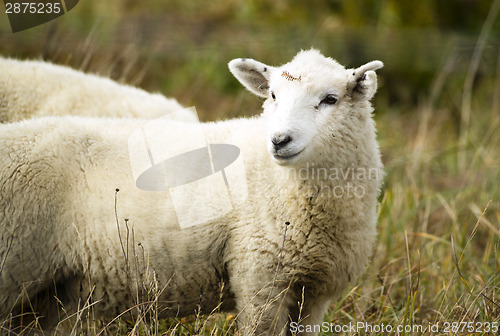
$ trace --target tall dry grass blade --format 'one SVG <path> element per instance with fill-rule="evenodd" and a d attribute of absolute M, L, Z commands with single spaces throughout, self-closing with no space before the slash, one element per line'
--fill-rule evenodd
<path fill-rule="evenodd" d="M 481 214 L 478 218 L 474 227 L 470 235 L 467 240 L 466 244 L 462 251 L 459 262 L 461 262 L 462 259 L 464 255 L 465 251 L 476 234 L 477 232 L 478 227 L 481 222 L 481 218 L 484 218 L 484 216 L 486 212 L 492 201 L 490 200 L 484 209 Z"/>
<path fill-rule="evenodd" d="M 455 267 L 458 273 L 460 280 L 461 280 L 470 292 L 471 289 L 468 283 L 465 279 L 461 272 L 459 264 L 459 260 L 457 257 L 453 235 L 451 237 L 451 241 L 452 255 Z"/>
<path fill-rule="evenodd" d="M 123 255 L 124 255 L 126 262 L 127 266 L 128 265 L 128 261 L 127 254 L 125 251 L 125 250 L 122 239 L 120 229 L 118 216 L 117 211 L 117 195 L 119 191 L 118 187 L 115 191 L 114 204 L 114 209 L 115 217 L 118 233 L 120 243 Z"/>
<path fill-rule="evenodd" d="M 492 200 L 490 200 L 484 210 L 482 212 L 476 204 L 471 204 L 469 207 L 472 212 L 476 216 L 478 223 L 482 223 L 486 225 L 496 236 L 500 237 L 500 230 L 490 221 L 485 217 L 485 213 L 490 204 L 491 204 Z"/>
<path fill-rule="evenodd" d="M 486 43 L 486 41 L 491 32 L 494 23 L 497 16 L 500 11 L 500 0 L 494 0 L 491 6 L 486 19 L 484 23 L 480 34 L 470 63 L 468 69 L 465 80 L 462 101 L 461 119 L 459 141 L 459 145 L 460 149 L 458 159 L 458 166 L 461 171 L 465 170 L 467 165 L 467 153 L 466 149 L 469 136 L 469 132 L 472 106 L 472 95 L 474 80 L 478 70 L 480 62 Z"/>
<path fill-rule="evenodd" d="M 446 80 L 453 71 L 457 61 L 457 54 L 455 50 L 452 50 L 445 63 L 445 64 L 441 69 L 434 80 L 430 92 L 429 97 L 423 107 L 419 121 L 416 136 L 411 155 L 411 166 L 410 168 L 411 174 L 415 174 L 420 169 L 422 162 L 422 154 L 426 151 L 428 143 L 432 140 L 428 139 L 429 127 L 432 121 L 434 106 L 437 99 L 441 93 L 446 83 Z"/>

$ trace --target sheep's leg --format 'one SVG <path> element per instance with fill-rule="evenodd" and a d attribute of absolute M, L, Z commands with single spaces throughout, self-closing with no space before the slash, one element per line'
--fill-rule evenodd
<path fill-rule="evenodd" d="M 330 298 L 308 298 L 306 297 L 303 303 L 299 305 L 298 313 L 296 310 L 292 320 L 303 327 L 299 329 L 304 331 L 300 332 L 291 333 L 292 335 L 309 336 L 316 336 L 319 334 L 315 330 L 321 327 L 324 315 L 327 309 L 330 302 Z"/>
<path fill-rule="evenodd" d="M 317 336 L 317 331 L 321 326 L 322 321 L 330 300 L 329 298 L 314 298 L 301 295 L 302 292 L 295 292 L 288 287 L 276 287 L 257 292 L 247 303 L 247 307 L 243 307 L 240 311 L 240 315 L 238 319 L 242 328 L 243 335 L 284 335 Z M 305 327 L 298 329 L 291 328 L 290 322 L 296 322 L 295 326 L 300 325 Z"/>
<path fill-rule="evenodd" d="M 75 312 L 77 299 L 75 294 L 78 290 L 78 284 L 74 278 L 70 278 L 62 278 L 34 286 L 35 292 L 30 294 L 26 293 L 25 297 L 19 299 L 24 301 L 12 310 L 12 318 L 7 323 L 13 334 L 32 335 L 49 335 L 54 328 L 65 314 L 67 312 Z M 34 292 L 32 287 L 31 292 Z"/>
<path fill-rule="evenodd" d="M 239 292 L 236 297 L 238 314 L 237 319 L 240 330 L 243 335 L 256 335 L 276 336 L 288 334 L 289 308 L 292 300 L 290 295 L 286 295 L 288 291 L 288 288 L 274 284 L 270 284 L 262 288 L 253 290 L 247 288 Z"/>

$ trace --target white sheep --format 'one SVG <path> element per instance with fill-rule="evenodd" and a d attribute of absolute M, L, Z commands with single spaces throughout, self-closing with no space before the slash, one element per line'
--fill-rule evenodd
<path fill-rule="evenodd" d="M 264 98 L 264 113 L 257 118 L 231 120 L 200 125 L 209 144 L 233 144 L 241 150 L 247 181 L 231 181 L 231 188 L 248 187 L 248 197 L 231 211 L 213 220 L 181 230 L 168 191 L 153 192 L 141 191 L 135 186 L 130 167 L 127 145 L 129 135 L 145 122 L 140 120 L 71 117 L 34 119 L 0 126 L 0 318 L 25 312 L 32 306 L 44 328 L 50 328 L 58 321 L 61 305 L 68 314 L 91 301 L 94 316 L 113 318 L 135 305 L 145 283 L 157 285 L 160 318 L 218 311 L 237 311 L 237 324 L 244 335 L 284 335 L 296 330 L 300 335 L 317 335 L 317 327 L 331 301 L 337 299 L 350 284 L 354 283 L 369 261 L 376 236 L 377 200 L 381 185 L 382 167 L 370 102 L 378 86 L 374 70 L 382 67 L 382 62 L 374 61 L 356 69 L 347 69 L 315 50 L 301 51 L 291 62 L 279 67 L 268 66 L 251 59 L 236 59 L 229 63 L 230 70 L 249 90 Z M 159 120 L 158 128 L 185 142 L 191 141 L 193 128 L 190 124 Z M 214 197 L 208 194 L 210 185 L 183 197 L 187 203 L 204 199 L 208 205 Z M 119 189 L 115 208 L 115 187 Z"/>
<path fill-rule="evenodd" d="M 111 79 L 81 72 L 68 67 L 41 61 L 23 61 L 0 57 L 0 122 L 11 122 L 39 116 L 50 116 L 75 115 L 99 117 L 128 117 L 155 118 L 167 115 L 172 119 L 191 122 L 197 121 L 197 117 L 191 114 L 174 99 L 168 99 L 159 93 L 152 94 L 140 89 L 127 85 L 119 84 Z M 183 109 L 185 113 L 177 113 Z"/>

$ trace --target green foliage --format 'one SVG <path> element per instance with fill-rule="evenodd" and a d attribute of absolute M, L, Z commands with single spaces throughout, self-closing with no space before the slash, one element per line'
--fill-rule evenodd
<path fill-rule="evenodd" d="M 402 111 L 409 109 L 429 94 L 436 74 L 452 58 L 453 63 L 437 107 L 454 106 L 473 53 L 478 34 L 490 9 L 491 0 L 419 1 L 375 0 L 355 1 L 303 1 L 265 0 L 243 1 L 237 0 L 199 1 L 150 1 L 147 5 L 134 1 L 83 1 L 68 14 L 46 25 L 15 34 L 7 33 L 8 25 L 0 26 L 0 53 L 22 57 L 42 57 L 59 62 L 110 75 L 117 79 L 138 84 L 149 90 L 161 90 L 167 94 L 179 96 L 184 103 L 205 106 L 201 111 L 203 119 L 216 119 L 228 112 L 217 109 L 220 100 L 234 96 L 235 91 L 241 90 L 236 81 L 228 74 L 226 64 L 231 58 L 243 56 L 258 58 L 272 64 L 279 64 L 290 59 L 299 49 L 316 47 L 347 65 L 353 67 L 373 59 L 381 59 L 386 65 L 378 97 L 385 110 L 391 105 L 400 105 Z M 498 61 L 500 20 L 496 21 L 488 38 L 482 61 L 476 76 L 476 84 L 492 85 Z M 113 64 L 113 69 L 105 69 L 116 58 L 124 60 L 122 64 Z M 249 112 L 231 110 L 230 115 L 243 115 Z"/>

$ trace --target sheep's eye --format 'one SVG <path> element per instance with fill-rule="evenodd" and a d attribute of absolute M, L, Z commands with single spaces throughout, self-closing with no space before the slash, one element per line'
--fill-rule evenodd
<path fill-rule="evenodd" d="M 321 101 L 321 105 L 322 104 L 334 105 L 338 100 L 338 99 L 335 95 L 331 94 L 329 94 Z"/>
<path fill-rule="evenodd" d="M 271 96 L 273 100 L 276 100 L 276 96 L 275 96 L 274 92 L 271 92 Z"/>

